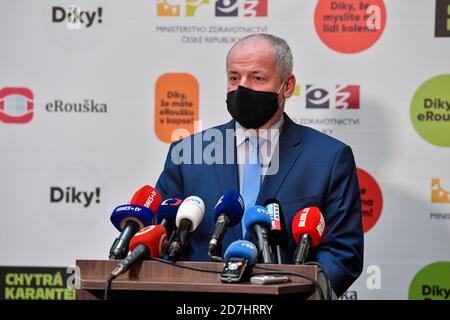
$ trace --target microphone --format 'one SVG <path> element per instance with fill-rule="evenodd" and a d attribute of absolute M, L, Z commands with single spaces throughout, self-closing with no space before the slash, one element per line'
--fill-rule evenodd
<path fill-rule="evenodd" d="M 114 226 L 121 232 L 118 238 L 115 239 L 109 253 L 109 260 L 123 259 L 128 255 L 128 246 L 131 238 L 141 229 L 154 223 L 155 214 L 161 202 L 161 197 L 158 191 L 147 185 L 145 185 L 138 190 L 133 196 L 129 203 L 129 204 L 116 207 L 112 213 L 110 219 Z"/>
<path fill-rule="evenodd" d="M 244 203 L 240 194 L 235 190 L 231 190 L 222 196 L 217 203 L 215 207 L 215 217 L 216 223 L 209 243 L 208 252 L 209 256 L 216 260 L 214 257 L 220 256 L 221 250 L 221 242 L 228 226 L 232 227 L 238 224 L 242 219 L 244 211 Z"/>
<path fill-rule="evenodd" d="M 175 224 L 175 218 L 178 210 L 180 206 L 183 201 L 183 198 L 176 197 L 172 197 L 167 199 L 162 202 L 158 209 L 157 213 L 157 217 L 158 223 L 166 228 L 168 235 L 171 234 Z"/>
<path fill-rule="evenodd" d="M 268 233 L 271 228 L 271 224 L 272 224 L 269 213 L 264 207 L 256 205 L 247 209 L 244 215 L 244 224 L 247 234 L 251 234 L 253 231 L 256 235 L 257 241 L 257 246 L 261 255 L 262 253 L 263 263 L 272 263 L 271 253 L 270 248 L 268 242 Z"/>
<path fill-rule="evenodd" d="M 298 246 L 294 255 L 294 264 L 303 264 L 306 260 L 310 247 L 315 247 L 322 241 L 325 234 L 325 221 L 318 207 L 308 207 L 299 211 L 294 217 L 292 223 L 292 229 L 293 237 Z"/>
<path fill-rule="evenodd" d="M 285 223 L 284 216 L 282 211 L 280 202 L 276 198 L 272 198 L 265 201 L 264 205 L 266 209 L 269 213 L 271 220 L 271 228 L 269 232 L 269 245 L 275 246 L 278 264 L 282 264 L 282 257 L 281 253 L 282 249 L 286 248 L 288 241 L 288 236 Z"/>
<path fill-rule="evenodd" d="M 243 276 L 248 275 L 251 267 L 255 264 L 258 253 L 256 246 L 251 242 L 244 240 L 239 240 L 230 244 L 230 245 L 225 252 L 224 256 L 226 261 L 225 265 L 220 277 L 222 282 L 238 282 L 242 280 Z"/>
<path fill-rule="evenodd" d="M 163 254 L 167 245 L 167 236 L 166 229 L 161 225 L 152 225 L 142 229 L 141 231 L 137 232 L 135 236 L 130 241 L 129 248 L 131 252 L 126 258 L 119 263 L 115 269 L 111 272 L 110 277 L 111 280 L 124 273 L 133 265 L 141 261 L 150 257 L 155 258 L 160 258 Z"/>
<path fill-rule="evenodd" d="M 130 201 L 131 204 L 137 204 L 145 207 L 150 209 L 154 212 L 157 212 L 157 210 L 161 203 L 161 196 L 159 192 L 155 189 L 149 185 L 145 185 L 142 187 L 136 192 L 135 193 Z"/>
<path fill-rule="evenodd" d="M 198 226 L 202 220 L 204 216 L 205 208 L 204 203 L 199 197 L 195 196 L 190 196 L 185 199 L 181 204 L 178 210 L 176 218 L 176 222 L 177 230 L 170 244 L 169 249 L 168 259 L 171 261 L 176 261 L 181 257 L 183 248 L 186 246 L 189 233 L 193 232 Z"/>

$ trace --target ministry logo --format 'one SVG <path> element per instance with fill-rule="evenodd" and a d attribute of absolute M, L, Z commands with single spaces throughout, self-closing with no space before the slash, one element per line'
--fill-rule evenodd
<path fill-rule="evenodd" d="M 217 0 L 215 6 L 215 16 L 221 16 L 236 17 L 240 16 L 249 17 L 267 17 L 268 0 L 246 0 L 242 1 L 234 0 Z M 238 14 L 241 12 L 241 15 Z"/>
<path fill-rule="evenodd" d="M 268 9 L 268 0 L 189 0 L 157 0 L 157 16 L 163 17 L 196 16 L 198 8 L 203 7 L 201 11 L 212 15 L 212 5 L 214 5 L 214 15 L 217 17 L 267 17 Z"/>
<path fill-rule="evenodd" d="M 436 0 L 435 26 L 435 37 L 450 37 L 450 0 Z"/>
<path fill-rule="evenodd" d="M 441 183 L 440 179 L 434 178 L 433 177 L 432 182 L 431 199 L 433 203 L 450 203 L 450 191 L 445 190 L 442 186 Z"/>
<path fill-rule="evenodd" d="M 324 88 L 313 85 L 306 85 L 306 108 L 311 109 L 360 109 L 360 85 L 336 85 L 335 88 L 331 89 Z"/>
<path fill-rule="evenodd" d="M 450 219 L 450 213 L 445 209 L 448 209 L 448 204 L 450 204 L 450 193 L 448 185 L 444 185 L 444 182 L 439 178 L 431 178 L 431 201 L 433 204 L 433 210 L 430 214 L 430 219 L 436 220 L 449 221 Z"/>

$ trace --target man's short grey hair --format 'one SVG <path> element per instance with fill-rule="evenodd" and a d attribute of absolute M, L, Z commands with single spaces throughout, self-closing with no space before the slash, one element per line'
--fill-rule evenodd
<path fill-rule="evenodd" d="M 244 41 L 251 38 L 257 37 L 265 39 L 269 41 L 274 49 L 275 59 L 276 68 L 282 82 L 286 80 L 289 75 L 292 74 L 293 68 L 293 58 L 291 50 L 289 46 L 285 40 L 271 34 L 261 33 L 253 34 L 246 36 L 235 43 L 228 52 L 226 61 L 228 70 L 228 62 L 231 51 L 239 44 Z"/>

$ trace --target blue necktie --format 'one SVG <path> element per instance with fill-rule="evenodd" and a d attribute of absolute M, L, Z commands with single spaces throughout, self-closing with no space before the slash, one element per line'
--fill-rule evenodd
<path fill-rule="evenodd" d="M 255 205 L 259 193 L 261 180 L 260 171 L 261 169 L 260 164 L 258 142 L 258 136 L 253 136 L 248 138 L 249 143 L 248 147 L 249 153 L 248 160 L 245 165 L 245 172 L 243 184 L 243 189 L 242 194 L 245 206 L 245 209 Z M 246 231 L 244 224 L 242 222 L 242 233 L 244 240 Z"/>

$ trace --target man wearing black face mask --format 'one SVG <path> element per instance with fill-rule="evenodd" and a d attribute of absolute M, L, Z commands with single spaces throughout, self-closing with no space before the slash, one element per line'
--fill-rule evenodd
<path fill-rule="evenodd" d="M 242 39 L 231 48 L 227 56 L 227 108 L 233 120 L 223 125 L 209 129 L 172 144 L 162 173 L 156 186 L 164 197 L 197 195 L 204 200 L 206 210 L 204 220 L 190 237 L 185 259 L 208 262 L 208 241 L 214 226 L 214 207 L 220 196 L 232 189 L 239 190 L 243 197 L 246 208 L 263 204 L 268 198 L 276 198 L 281 204 L 289 235 L 289 242 L 283 249 L 283 263 L 292 263 L 296 246 L 290 228 L 294 216 L 300 209 L 311 206 L 317 206 L 324 216 L 326 228 L 325 238 L 308 256 L 308 260 L 318 262 L 328 275 L 332 288 L 337 295 L 341 295 L 360 275 L 363 265 L 363 238 L 360 195 L 354 159 L 350 147 L 337 140 L 310 128 L 295 124 L 284 111 L 285 101 L 293 94 L 296 82 L 293 71 L 293 60 L 291 50 L 284 40 L 269 34 L 255 34 Z M 222 242 L 224 248 L 237 239 L 250 238 L 247 231 L 240 224 L 227 230 Z"/>

